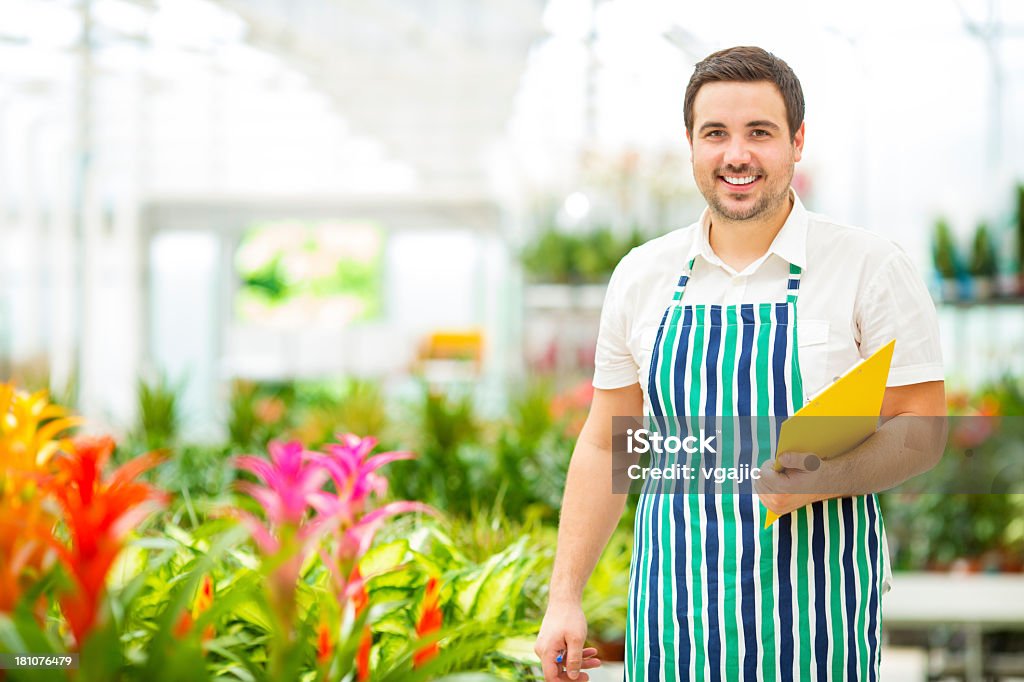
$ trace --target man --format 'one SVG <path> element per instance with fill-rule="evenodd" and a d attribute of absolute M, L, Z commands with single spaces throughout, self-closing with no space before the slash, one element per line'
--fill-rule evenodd
<path fill-rule="evenodd" d="M 805 144 L 804 103 L 800 82 L 785 62 L 757 47 L 738 47 L 714 53 L 697 65 L 685 93 L 684 114 L 694 176 L 708 206 L 699 222 L 635 248 L 615 269 L 604 304 L 597 347 L 594 400 L 569 466 L 547 612 L 536 645 L 546 680 L 589 679 L 584 670 L 599 665 L 594 650 L 581 648 L 588 630 L 581 604 L 582 589 L 624 508 L 625 496 L 611 494 L 611 420 L 614 415 L 706 415 L 786 417 L 855 362 L 897 339 L 882 408 L 883 417 L 945 414 L 943 370 L 935 309 L 905 252 L 886 239 L 806 211 L 789 185 Z M 890 419 L 873 436 L 849 453 L 805 467 L 805 456 L 790 452 L 777 458 L 782 472 L 763 466 L 757 495 L 688 495 L 684 493 L 641 495 L 636 518 L 626 649 L 626 680 L 875 680 L 878 676 L 880 611 L 888 570 L 880 513 L 875 494 L 933 466 L 941 448 L 900 451 L 908 420 Z M 768 508 L 784 516 L 765 529 Z"/>

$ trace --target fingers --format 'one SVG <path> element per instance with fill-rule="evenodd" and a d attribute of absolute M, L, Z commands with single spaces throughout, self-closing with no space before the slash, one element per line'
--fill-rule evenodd
<path fill-rule="evenodd" d="M 772 494 L 767 494 L 765 495 L 759 495 L 760 502 L 769 510 L 776 514 L 781 515 L 783 506 L 782 503 L 781 496 L 777 496 Z"/>
<path fill-rule="evenodd" d="M 560 678 L 561 665 L 556 663 L 553 657 L 549 656 L 541 656 L 542 672 L 543 673 L 545 682 L 552 682 Z"/>
<path fill-rule="evenodd" d="M 576 635 L 571 635 L 566 638 L 566 644 L 567 648 L 564 663 L 566 676 L 571 680 L 577 680 L 582 666 L 583 656 L 582 638 Z"/>
<path fill-rule="evenodd" d="M 541 648 L 536 651 L 540 659 L 545 682 L 553 682 L 561 678 L 563 667 L 562 663 L 556 661 L 556 657 L 559 652 L 553 648 Z"/>
<path fill-rule="evenodd" d="M 577 682 L 589 680 L 589 675 L 582 671 L 599 667 L 602 663 L 597 657 L 597 649 L 592 647 L 582 648 L 582 640 L 575 637 L 576 648 L 575 666 L 571 660 L 572 647 L 567 640 L 561 640 L 555 644 L 542 644 L 538 642 L 534 649 L 540 660 L 545 682 L 554 682 L 558 680 L 570 680 Z M 562 657 L 561 661 L 557 660 L 560 653 Z M 571 676 L 571 672 L 575 672 L 575 677 Z"/>
<path fill-rule="evenodd" d="M 777 456 L 777 462 L 785 469 L 795 469 L 808 472 L 813 472 L 819 469 L 821 465 L 821 459 L 812 453 L 798 452 L 787 452 Z"/>
<path fill-rule="evenodd" d="M 581 669 L 593 669 L 601 666 L 602 662 L 596 656 L 596 649 L 591 648 L 583 650 L 583 659 Z"/>
<path fill-rule="evenodd" d="M 565 647 L 564 640 L 559 639 L 557 642 L 548 642 L 542 643 L 542 640 L 538 640 L 534 650 L 540 660 L 545 682 L 553 682 L 559 679 L 562 671 L 562 663 L 555 661 L 560 651 L 564 651 Z"/>
<path fill-rule="evenodd" d="M 580 666 L 580 670 L 576 677 L 572 677 L 569 673 L 568 669 L 559 673 L 557 680 L 571 680 L 575 682 L 585 682 L 590 679 L 589 675 L 583 671 L 601 666 L 601 661 L 596 657 L 597 649 L 588 647 L 582 650 L 582 660 Z"/>

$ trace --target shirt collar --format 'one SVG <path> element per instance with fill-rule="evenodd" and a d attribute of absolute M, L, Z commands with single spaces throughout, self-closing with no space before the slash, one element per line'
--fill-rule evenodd
<path fill-rule="evenodd" d="M 806 243 L 808 224 L 808 214 L 795 191 L 791 187 L 790 192 L 793 202 L 793 206 L 784 224 L 769 247 L 766 254 L 775 254 L 787 262 L 796 265 L 802 269 L 806 268 Z M 699 255 L 710 263 L 722 266 L 725 265 L 712 249 L 709 241 L 710 211 L 706 207 L 700 218 L 700 232 L 692 243 L 687 257 L 688 261 Z M 758 264 L 764 259 L 758 259 Z"/>

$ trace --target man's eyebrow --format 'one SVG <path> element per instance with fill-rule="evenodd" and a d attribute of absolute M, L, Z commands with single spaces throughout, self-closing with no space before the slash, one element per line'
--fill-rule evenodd
<path fill-rule="evenodd" d="M 772 129 L 776 131 L 781 130 L 779 126 L 773 122 L 768 120 L 757 120 L 746 123 L 747 128 L 768 128 Z"/>
<path fill-rule="evenodd" d="M 708 121 L 701 125 L 698 132 L 703 133 L 706 129 L 715 128 L 726 128 L 725 124 L 720 122 L 712 121 Z"/>
<path fill-rule="evenodd" d="M 771 121 L 767 120 L 755 120 L 747 123 L 746 128 L 768 128 L 778 132 L 781 128 L 778 125 Z M 725 129 L 726 127 L 725 123 L 714 121 L 708 121 L 701 125 L 698 132 L 701 133 L 708 129 Z"/>

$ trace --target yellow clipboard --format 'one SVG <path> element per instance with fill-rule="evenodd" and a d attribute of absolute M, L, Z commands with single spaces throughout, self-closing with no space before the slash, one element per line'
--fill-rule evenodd
<path fill-rule="evenodd" d="M 863 359 L 782 423 L 775 455 L 793 451 L 813 453 L 824 459 L 844 453 L 872 435 L 877 427 L 895 343 L 895 338 L 867 358 Z M 829 423 L 829 428 L 823 428 L 821 421 L 807 417 L 844 417 Z M 764 527 L 768 528 L 779 516 L 768 509 Z"/>

